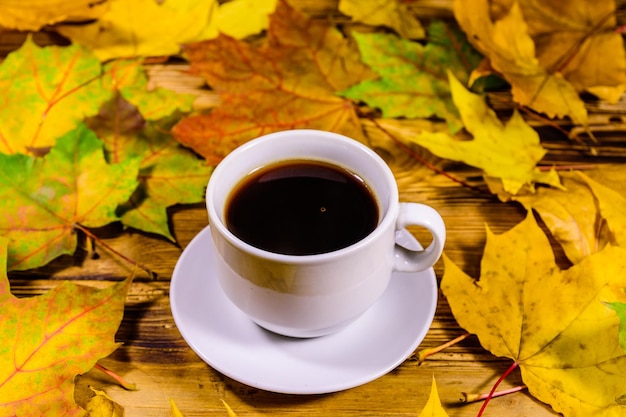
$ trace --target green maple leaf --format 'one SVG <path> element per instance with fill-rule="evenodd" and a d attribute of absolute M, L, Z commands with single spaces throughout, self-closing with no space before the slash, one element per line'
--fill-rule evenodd
<path fill-rule="evenodd" d="M 22 270 L 40 266 L 61 255 L 74 253 L 77 243 L 75 229 L 77 225 L 84 227 L 100 227 L 119 219 L 116 213 L 117 206 L 127 201 L 138 185 L 137 178 L 139 161 L 131 159 L 117 164 L 107 164 L 104 158 L 103 145 L 93 133 L 83 125 L 58 139 L 57 143 L 45 157 L 32 157 L 22 154 L 8 155 L 0 154 L 0 234 L 8 237 L 10 241 L 8 267 L 15 270 Z"/>
<path fill-rule="evenodd" d="M 89 52 L 77 46 L 61 47 L 52 46 L 40 48 L 29 37 L 18 51 L 10 53 L 0 66 L 0 88 L 3 98 L 0 102 L 0 152 L 9 154 L 35 152 L 40 148 L 46 149 L 54 145 L 57 138 L 73 129 L 85 117 L 97 113 L 101 104 L 111 96 L 111 92 L 103 88 L 99 80 L 101 73 L 101 63 Z"/>
<path fill-rule="evenodd" d="M 177 112 L 190 112 L 195 96 L 188 94 L 181 94 L 162 88 L 150 88 L 149 83 L 141 64 L 142 60 L 132 59 L 130 60 L 115 60 L 103 65 L 102 87 L 110 91 L 116 92 L 136 107 L 145 120 L 158 120 Z M 116 98 L 114 94 L 112 99 Z"/>
<path fill-rule="evenodd" d="M 37 47 L 29 37 L 20 49 L 10 54 L 0 66 L 0 90 L 5 98 L 0 101 L 0 152 L 8 154 L 19 153 L 43 154 L 56 143 L 57 138 L 72 130 L 86 118 L 97 114 L 102 104 L 118 93 L 137 106 L 147 120 L 161 119 L 177 110 L 186 111 L 191 110 L 192 96 L 180 95 L 162 88 L 150 89 L 140 60 L 118 60 L 102 65 L 91 51 L 75 45 L 64 47 L 55 46 Z"/>
<path fill-rule="evenodd" d="M 209 166 L 188 149 L 181 146 L 169 133 L 171 126 L 178 120 L 176 116 L 154 121 L 144 121 L 138 109 L 119 96 L 102 108 L 98 116 L 88 120 L 88 124 L 104 142 L 107 159 L 113 163 L 136 159 L 140 162 L 139 186 L 128 202 L 119 207 L 118 213 L 123 224 L 146 232 L 159 234 L 173 241 L 168 224 L 167 207 L 177 204 L 191 204 L 203 201 L 205 188 L 213 168 Z"/>
<path fill-rule="evenodd" d="M 434 22 L 429 26 L 428 35 L 429 41 L 426 45 L 400 38 L 391 34 L 376 33 L 366 34 L 354 33 L 355 37 L 364 62 L 372 68 L 381 78 L 374 80 L 366 80 L 342 92 L 343 96 L 365 102 L 369 105 L 381 109 L 384 117 L 428 118 L 434 116 L 447 120 L 451 132 L 457 132 L 462 126 L 458 112 L 453 102 L 449 86 L 447 72 L 451 71 L 459 79 L 466 82 L 472 70 L 477 66 L 481 59 L 480 55 L 473 50 L 461 32 L 441 22 Z"/>
<path fill-rule="evenodd" d="M 0 414 L 10 416 L 81 416 L 86 413 L 74 403 L 74 378 L 78 375 L 89 371 L 99 359 L 109 355 L 120 345 L 113 338 L 123 317 L 125 296 L 132 280 L 128 279 L 104 289 L 97 289 L 65 281 L 43 295 L 25 298 L 17 298 L 11 294 L 6 269 L 8 239 L 0 237 L 0 333 L 3 342 L 0 346 Z"/>

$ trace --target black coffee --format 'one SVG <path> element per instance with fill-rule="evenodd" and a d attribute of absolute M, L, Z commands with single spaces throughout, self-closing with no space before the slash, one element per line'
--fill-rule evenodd
<path fill-rule="evenodd" d="M 291 160 L 270 165 L 250 174 L 234 189 L 226 204 L 226 225 L 231 232 L 244 241 L 258 248 L 277 253 L 293 255 L 307 255 L 325 253 L 346 247 L 362 239 L 377 227 L 379 216 L 378 204 L 369 187 L 356 175 L 344 169 L 324 162 L 305 160 Z"/>

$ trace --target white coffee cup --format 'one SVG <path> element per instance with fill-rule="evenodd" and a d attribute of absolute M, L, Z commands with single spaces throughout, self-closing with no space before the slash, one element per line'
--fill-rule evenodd
<path fill-rule="evenodd" d="M 447 233 L 442 218 L 433 208 L 420 203 L 399 203 L 397 185 L 389 167 L 374 151 L 357 141 L 335 133 L 313 130 L 289 130 L 266 135 L 246 143 L 226 156 L 215 169 L 208 183 L 206 201 L 212 238 L 215 246 L 215 262 L 220 286 L 231 301 L 257 324 L 275 333 L 293 337 L 317 337 L 338 331 L 362 315 L 384 292 L 394 271 L 420 271 L 430 268 L 440 258 Z M 378 226 L 363 239 L 347 247 L 327 253 L 311 255 L 288 255 L 270 252 L 255 247 L 239 239 L 226 227 L 225 208 L 232 190 L 252 171 L 276 162 L 302 159 L 320 160 L 345 168 L 362 178 L 377 197 L 381 214 Z M 395 244 L 396 232 L 410 225 L 425 227 L 432 235 L 432 241 L 424 251 L 412 251 Z"/>

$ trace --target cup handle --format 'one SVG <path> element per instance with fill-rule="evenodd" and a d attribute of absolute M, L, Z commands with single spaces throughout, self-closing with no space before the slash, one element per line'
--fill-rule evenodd
<path fill-rule="evenodd" d="M 446 230 L 444 222 L 439 213 L 431 207 L 423 204 L 415 203 L 400 203 L 398 217 L 396 223 L 396 230 L 401 230 L 410 225 L 421 226 L 427 229 L 432 234 L 432 241 L 426 249 L 422 250 L 414 250 L 408 249 L 396 244 L 395 251 L 394 270 L 402 272 L 418 272 L 432 267 L 439 258 L 442 253 L 446 238 Z"/>

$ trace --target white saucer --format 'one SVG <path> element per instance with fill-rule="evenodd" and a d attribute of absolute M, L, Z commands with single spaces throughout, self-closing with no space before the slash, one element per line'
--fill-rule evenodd
<path fill-rule="evenodd" d="M 425 336 L 433 319 L 437 301 L 437 288 L 435 275 L 432 268 L 420 273 L 393 273 L 390 285 L 380 300 L 361 317 L 346 328 L 332 335 L 309 339 L 294 339 L 276 335 L 257 326 L 225 297 L 212 271 L 213 267 L 209 251 L 214 250 L 209 227 L 205 227 L 189 244 L 178 261 L 171 280 L 170 299 L 173 317 L 183 337 L 194 351 L 214 369 L 235 380 L 253 387 L 273 392 L 293 394 L 319 394 L 339 391 L 361 385 L 384 375 L 398 366 L 414 351 Z M 401 239 L 413 245 L 418 245 L 413 238 L 405 236 Z"/>

